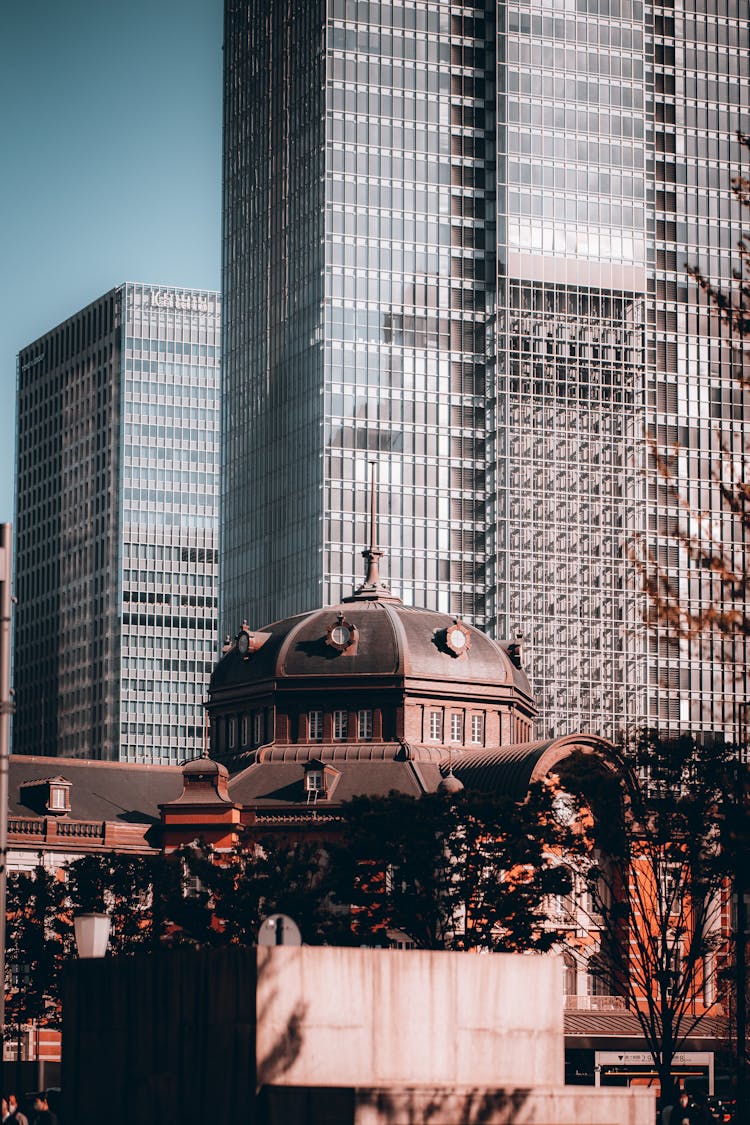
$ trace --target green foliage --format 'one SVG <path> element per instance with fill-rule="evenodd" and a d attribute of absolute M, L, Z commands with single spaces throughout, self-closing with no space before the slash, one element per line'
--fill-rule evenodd
<path fill-rule="evenodd" d="M 352 926 L 359 940 L 369 944 L 387 944 L 389 930 L 404 935 L 419 948 L 434 949 L 544 950 L 550 948 L 560 935 L 545 924 L 545 896 L 565 893 L 570 889 L 569 871 L 559 863 L 559 849 L 573 844 L 571 834 L 555 819 L 551 793 L 539 786 L 524 805 L 496 795 L 461 792 L 450 797 L 434 794 L 415 799 L 395 794 L 383 799 L 358 798 L 344 807 L 344 842 L 332 853 L 332 883 L 337 901 L 352 906 Z"/>

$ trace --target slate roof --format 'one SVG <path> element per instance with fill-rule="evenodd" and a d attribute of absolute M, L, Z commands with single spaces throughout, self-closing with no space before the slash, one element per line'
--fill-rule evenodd
<path fill-rule="evenodd" d="M 504 746 L 489 751 L 468 749 L 454 753 L 452 757 L 452 772 L 463 784 L 465 788 L 505 794 L 520 799 L 524 797 L 534 777 L 553 768 L 555 763 L 578 749 L 589 752 L 594 748 L 598 756 L 607 755 L 609 744 L 593 735 L 571 735 L 558 738 Z M 447 775 L 448 769 L 447 763 L 442 766 L 443 774 Z"/>
<path fill-rule="evenodd" d="M 71 783 L 69 818 L 74 820 L 151 824 L 160 822 L 159 804 L 171 801 L 180 795 L 183 787 L 182 768 L 178 766 L 143 765 L 36 756 L 11 755 L 9 761 L 9 815 L 22 817 L 45 816 L 45 782 L 53 776 L 63 778 Z M 24 787 L 26 782 L 38 782 L 38 786 Z"/>
<path fill-rule="evenodd" d="M 394 792 L 415 797 L 437 788 L 441 778 L 438 766 L 434 763 L 403 761 L 344 761 L 331 762 L 338 774 L 331 788 L 331 797 L 316 800 L 316 808 L 330 807 L 358 796 L 384 797 Z M 263 807 L 280 807 L 292 805 L 307 805 L 307 794 L 304 789 L 304 775 L 303 762 L 291 762 L 255 763 L 229 780 L 229 795 L 236 804 Z"/>
<path fill-rule="evenodd" d="M 493 640 L 474 627 L 463 623 L 470 637 L 470 647 L 459 659 L 443 644 L 444 631 L 456 620 L 452 615 L 405 606 L 397 602 L 374 599 L 345 602 L 264 626 L 255 636 L 265 638 L 261 648 L 244 659 L 235 647 L 224 655 L 211 677 L 211 691 L 255 683 L 349 676 L 416 677 L 449 681 L 459 685 L 479 684 L 515 687 L 531 700 L 531 690 L 526 673 L 515 664 L 504 644 Z M 337 621 L 339 614 L 358 631 L 357 646 L 350 651 L 340 652 L 326 643 L 328 628 Z"/>

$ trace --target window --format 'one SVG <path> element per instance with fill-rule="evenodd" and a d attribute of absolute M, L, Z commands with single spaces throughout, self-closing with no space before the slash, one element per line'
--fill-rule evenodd
<path fill-rule="evenodd" d="M 333 738 L 336 740 L 344 740 L 347 738 L 348 726 L 348 712 L 343 710 L 335 710 L 333 713 Z"/>
<path fill-rule="evenodd" d="M 51 785 L 50 789 L 49 808 L 56 811 L 66 811 L 68 807 L 66 789 L 60 786 Z"/>
<path fill-rule="evenodd" d="M 249 729 L 249 721 L 247 715 L 243 715 L 241 729 L 241 745 L 246 746 L 248 741 Z"/>
<path fill-rule="evenodd" d="M 263 712 L 259 711 L 254 714 L 254 744 L 257 746 L 262 743 L 264 735 L 264 729 Z"/>
<path fill-rule="evenodd" d="M 358 737 L 361 739 L 371 739 L 373 731 L 373 712 L 369 709 L 358 711 Z"/>
<path fill-rule="evenodd" d="M 310 741 L 322 741 L 323 735 L 323 712 L 320 710 L 312 710 L 308 712 L 308 735 Z"/>
<path fill-rule="evenodd" d="M 433 710 L 429 712 L 429 739 L 437 741 L 441 740 L 442 736 L 442 711 Z"/>
<path fill-rule="evenodd" d="M 235 747 L 236 743 L 237 726 L 236 719 L 233 717 L 228 720 L 228 744 L 230 749 Z"/>
<path fill-rule="evenodd" d="M 457 713 L 452 713 L 450 719 L 451 741 L 456 742 L 462 742 L 463 738 L 462 726 L 463 726 L 462 716 Z"/>
<path fill-rule="evenodd" d="M 308 793 L 312 792 L 316 793 L 324 790 L 324 777 L 322 769 L 308 769 L 305 774 L 305 789 Z"/>
<path fill-rule="evenodd" d="M 481 744 L 483 741 L 483 724 L 484 716 L 480 714 L 475 714 L 471 716 L 471 742 L 474 744 Z"/>
<path fill-rule="evenodd" d="M 611 980 L 610 975 L 604 963 L 597 955 L 590 957 L 588 964 L 587 981 L 588 996 L 607 996 L 612 994 Z"/>

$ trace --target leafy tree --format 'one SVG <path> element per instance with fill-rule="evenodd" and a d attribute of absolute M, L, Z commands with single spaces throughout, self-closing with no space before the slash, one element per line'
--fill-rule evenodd
<path fill-rule="evenodd" d="M 115 955 L 132 952 L 150 941 L 152 924 L 153 862 L 150 857 L 122 855 L 113 852 L 108 854 L 90 854 L 67 864 L 65 885 L 68 917 L 72 918 L 81 913 L 107 912 L 111 923 L 109 949 Z"/>
<path fill-rule="evenodd" d="M 227 853 L 217 853 L 201 844 L 182 849 L 164 862 L 183 865 L 183 881 L 166 896 L 162 911 L 171 923 L 171 942 L 201 945 L 236 944 L 254 946 L 262 920 L 273 913 L 285 913 L 296 921 L 307 945 L 344 939 L 348 922 L 331 902 L 328 884 L 328 856 L 324 847 L 307 841 L 288 840 L 275 835 L 263 835 L 249 848 L 238 847 Z M 184 893 L 186 879 L 188 894 Z"/>
<path fill-rule="evenodd" d="M 53 1027 L 60 1027 L 60 973 L 65 959 L 70 956 L 73 948 L 72 931 L 65 912 L 63 883 L 40 862 L 31 872 L 10 873 L 8 879 L 6 917 L 6 1020 L 19 1026 L 29 1020 Z"/>
<path fill-rule="evenodd" d="M 734 806 L 726 791 L 737 770 L 736 756 L 728 749 L 707 748 L 687 736 L 666 740 L 651 732 L 642 732 L 627 746 L 621 781 L 614 774 L 594 776 L 570 769 L 563 778 L 566 788 L 579 796 L 579 823 L 587 822 L 584 857 L 577 858 L 572 868 L 588 882 L 589 926 L 600 934 L 602 970 L 614 991 L 625 996 L 639 1023 L 659 1074 L 662 1091 L 669 1095 L 673 1057 L 695 1030 L 705 1012 L 704 997 L 720 987 L 726 939 L 720 928 L 720 911 L 726 903 L 729 876 L 735 857 L 724 847 L 722 823 Z"/>
<path fill-rule="evenodd" d="M 342 845 L 333 850 L 331 868 L 332 885 L 338 902 L 352 904 L 352 928 L 359 942 L 387 944 L 389 930 L 401 933 L 421 949 L 549 950 L 561 935 L 546 924 L 546 896 L 570 891 L 570 872 L 559 863 L 559 850 L 572 845 L 572 836 L 554 816 L 552 793 L 538 786 L 525 804 L 494 795 L 462 791 L 454 795 L 432 794 L 416 799 L 396 794 L 383 798 L 358 797 L 343 808 L 344 829 Z"/>

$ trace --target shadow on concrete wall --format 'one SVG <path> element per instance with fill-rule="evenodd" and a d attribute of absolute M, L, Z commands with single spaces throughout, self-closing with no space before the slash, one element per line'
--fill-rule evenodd
<path fill-rule="evenodd" d="M 465 1125 L 511 1125 L 524 1119 L 524 1111 L 530 1092 L 526 1090 L 456 1090 L 449 1088 L 407 1088 L 400 1090 L 333 1088 L 265 1087 L 260 1093 L 258 1109 L 258 1125 L 352 1125 L 358 1118 L 381 1125 L 445 1125 L 450 1122 Z"/>

